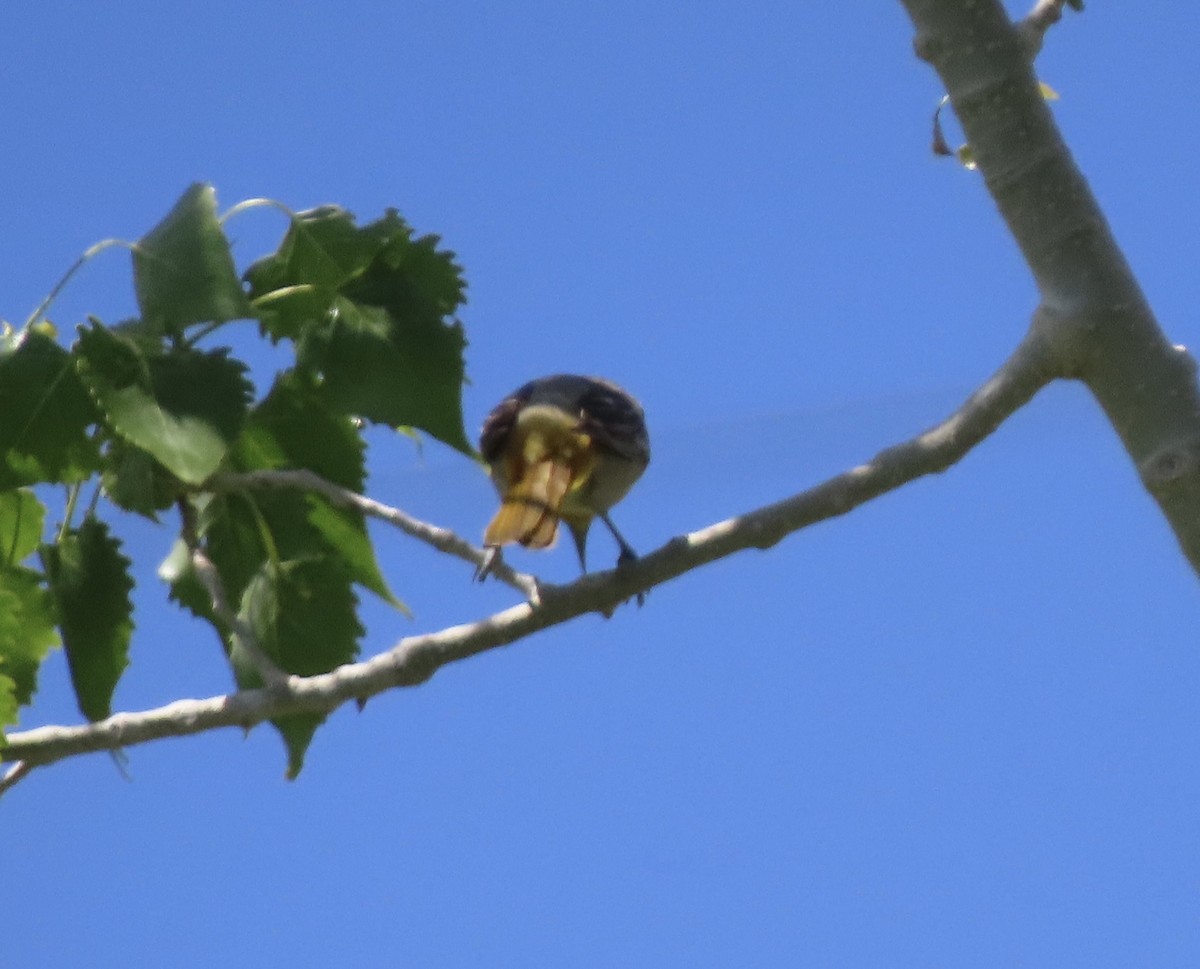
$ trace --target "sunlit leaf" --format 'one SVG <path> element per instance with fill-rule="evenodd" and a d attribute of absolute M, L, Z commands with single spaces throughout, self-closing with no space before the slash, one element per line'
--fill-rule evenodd
<path fill-rule="evenodd" d="M 0 566 L 18 565 L 38 547 L 42 536 L 45 508 L 32 491 L 27 489 L 0 492 Z"/>
<path fill-rule="evenodd" d="M 229 358 L 225 352 L 177 351 L 158 356 L 145 356 L 134 342 L 93 320 L 91 327 L 81 328 L 77 349 L 81 361 L 80 372 L 104 414 L 108 426 L 126 440 L 149 453 L 175 476 L 190 484 L 200 484 L 215 471 L 240 430 L 251 391 L 242 363 Z"/>
<path fill-rule="evenodd" d="M 14 706 L 27 706 L 36 690 L 37 672 L 47 653 L 60 642 L 55 623 L 54 604 L 38 572 L 19 566 L 0 567 L 0 695 L 0 713 L 5 717 L 0 726 L 15 723 Z"/>
<path fill-rule="evenodd" d="M 256 312 L 271 338 L 297 341 L 300 367 L 320 377 L 321 392 L 330 405 L 343 413 L 390 425 L 416 427 L 466 453 L 472 452 L 462 428 L 461 397 L 465 336 L 453 315 L 464 300 L 464 281 L 452 253 L 438 249 L 437 237 L 414 238 L 411 228 L 393 211 L 360 229 L 343 209 L 331 207 L 298 214 L 277 253 L 254 264 L 246 274 Z"/>
<path fill-rule="evenodd" d="M 187 190 L 164 220 L 139 241 L 133 252 L 135 288 L 142 318 L 170 333 L 179 334 L 190 324 L 250 317 L 251 312 L 235 268 L 228 242 L 217 218 L 215 192 L 210 185 L 195 184 Z"/>
<path fill-rule="evenodd" d="M 0 747 L 4 742 L 4 727 L 14 725 L 18 723 L 19 704 L 16 698 L 16 685 L 12 679 L 0 672 Z M 4 669 L 0 662 L 0 671 Z"/>

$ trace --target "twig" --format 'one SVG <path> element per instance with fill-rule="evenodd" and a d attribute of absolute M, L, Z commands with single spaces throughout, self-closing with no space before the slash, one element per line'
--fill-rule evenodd
<path fill-rule="evenodd" d="M 353 508 L 365 515 L 385 522 L 447 554 L 453 555 L 480 568 L 488 561 L 488 551 L 473 545 L 450 530 L 424 522 L 396 508 L 374 500 L 330 481 L 307 469 L 290 470 L 263 470 L 241 473 L 224 473 L 216 475 L 206 485 L 216 491 L 228 491 L 259 488 L 290 488 L 317 492 L 336 505 Z M 537 579 L 533 576 L 515 571 L 500 560 L 491 566 L 488 573 L 519 591 L 531 602 L 536 604 L 539 595 Z"/>
<path fill-rule="evenodd" d="M 115 246 L 120 246 L 132 250 L 137 245 L 120 239 L 110 238 L 97 243 L 88 248 L 71 266 L 63 275 L 48 294 L 25 322 L 24 328 L 29 328 L 41 319 L 76 272 L 97 255 L 106 250 Z"/>
<path fill-rule="evenodd" d="M 766 548 L 803 527 L 836 516 L 919 477 L 944 470 L 968 452 L 1058 374 L 1054 359 L 1036 325 L 1007 363 L 944 422 L 913 439 L 883 451 L 872 460 L 790 498 L 675 539 L 650 554 L 614 570 L 588 575 L 567 586 L 544 586 L 539 603 L 522 603 L 479 621 L 402 639 L 394 648 L 371 659 L 316 676 L 291 678 L 280 688 L 247 691 L 200 700 L 184 700 L 140 713 L 122 713 L 89 725 L 43 727 L 9 735 L 0 758 L 42 765 L 74 755 L 233 726 L 246 729 L 267 719 L 300 712 L 327 713 L 349 699 L 361 701 L 388 689 L 424 683 L 442 666 L 521 639 L 584 614 L 612 610 L 627 599 L 711 561 L 748 548 Z"/>
<path fill-rule="evenodd" d="M 0 779 L 0 797 L 32 772 L 33 765 L 25 761 L 16 761 L 4 774 Z"/>
<path fill-rule="evenodd" d="M 207 591 L 212 602 L 214 614 L 229 630 L 235 646 L 239 647 L 267 686 L 276 686 L 287 683 L 288 675 L 279 668 L 262 647 L 251 627 L 230 608 L 219 573 L 215 565 L 197 543 L 190 550 L 191 562 L 194 572 Z"/>
<path fill-rule="evenodd" d="M 1030 59 L 1034 59 L 1040 51 L 1049 28 L 1061 19 L 1064 5 L 1081 12 L 1083 6 L 1082 0 L 1036 0 L 1033 10 L 1015 27 L 1027 47 Z"/>

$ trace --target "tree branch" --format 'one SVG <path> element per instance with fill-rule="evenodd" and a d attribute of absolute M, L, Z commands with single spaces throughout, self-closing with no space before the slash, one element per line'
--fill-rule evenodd
<path fill-rule="evenodd" d="M 27 762 L 23 761 L 17 761 L 0 778 L 0 797 L 32 772 L 33 766 Z"/>
<path fill-rule="evenodd" d="M 608 613 L 627 599 L 707 563 L 747 548 L 767 548 L 801 528 L 839 515 L 919 477 L 944 470 L 970 451 L 1057 374 L 1041 332 L 1036 325 L 1005 365 L 945 421 L 913 439 L 884 450 L 869 461 L 793 497 L 672 540 L 654 552 L 615 570 L 590 574 L 567 586 L 542 585 L 540 601 L 519 604 L 479 621 L 402 639 L 393 649 L 365 661 L 312 677 L 293 677 L 265 688 L 199 700 L 183 700 L 140 713 L 122 713 L 85 726 L 49 726 L 10 734 L 0 752 L 0 760 L 25 762 L 27 769 L 83 753 L 127 747 L 157 739 L 229 727 L 247 729 L 263 721 L 296 712 L 328 713 L 351 698 L 361 701 L 388 689 L 425 683 L 441 666 L 526 638 L 532 634 L 590 612 Z"/>
<path fill-rule="evenodd" d="M 279 668 L 262 647 L 250 625 L 240 618 L 229 606 L 220 577 L 216 567 L 198 544 L 190 550 L 191 563 L 196 576 L 209 594 L 215 617 L 228 628 L 232 644 L 244 654 L 250 664 L 266 684 L 277 684 L 286 681 L 288 675 Z"/>
<path fill-rule="evenodd" d="M 452 531 L 420 520 L 404 512 L 336 484 L 307 469 L 282 469 L 218 474 L 209 480 L 207 487 L 217 491 L 251 490 L 258 488 L 287 488 L 311 491 L 320 494 L 336 505 L 355 509 L 365 515 L 385 522 L 441 551 L 473 564 L 477 570 L 492 560 L 488 573 L 522 593 L 530 602 L 536 602 L 539 594 L 537 581 L 534 576 L 516 571 L 501 561 L 496 562 L 489 558 L 487 550 L 475 546 Z"/>
<path fill-rule="evenodd" d="M 1166 340 L 1100 209 L 1060 135 L 1037 86 L 1026 47 L 998 0 L 902 0 L 916 29 L 916 52 L 934 66 L 946 88 L 988 189 L 1034 275 L 1042 299 L 1035 320 L 1063 375 L 1083 380 L 1106 413 L 1194 568 L 1200 572 L 1200 395 L 1191 354 Z"/>

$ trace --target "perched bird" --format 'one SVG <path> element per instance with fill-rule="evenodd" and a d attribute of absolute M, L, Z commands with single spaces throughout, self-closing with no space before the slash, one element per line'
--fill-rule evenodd
<path fill-rule="evenodd" d="M 479 445 L 503 504 L 485 531 L 484 544 L 496 548 L 514 542 L 536 550 L 554 545 L 560 519 L 572 534 L 582 568 L 586 571 L 586 538 L 593 519 L 599 517 L 611 531 L 621 550 L 618 565 L 637 556 L 609 518 L 608 510 L 622 499 L 645 470 L 650 458 L 649 440 L 641 405 L 620 387 L 600 378 L 561 374 L 531 380 L 501 401 L 484 421 Z"/>

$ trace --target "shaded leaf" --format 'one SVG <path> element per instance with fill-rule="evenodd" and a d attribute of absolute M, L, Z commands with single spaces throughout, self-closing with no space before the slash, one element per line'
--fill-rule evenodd
<path fill-rule="evenodd" d="M 142 316 L 147 322 L 178 336 L 191 324 L 250 317 L 252 313 L 240 283 L 226 237 L 216 215 L 216 195 L 211 185 L 193 184 L 182 196 L 165 219 L 140 240 L 133 252 L 135 290 Z"/>
<path fill-rule="evenodd" d="M 361 494 L 365 484 L 364 445 L 355 427 L 345 416 L 329 410 L 318 396 L 293 374 L 280 375 L 268 396 L 251 412 L 233 457 L 239 470 L 307 469 L 334 483 Z M 390 592 L 380 571 L 362 514 L 354 509 L 335 506 L 322 496 L 310 493 L 302 496 L 304 518 L 317 533 L 297 544 L 280 543 L 291 547 L 289 557 L 303 558 L 312 555 L 333 555 L 343 562 L 352 579 L 398 608 L 405 608 Z M 278 521 L 293 527 L 298 507 L 295 494 L 281 502 L 274 501 L 282 494 L 260 493 L 257 500 L 274 532 Z"/>
<path fill-rule="evenodd" d="M 265 565 L 249 584 L 241 601 L 240 618 L 248 624 L 262 649 L 286 672 L 304 676 L 328 672 L 355 659 L 363 630 L 356 616 L 357 600 L 344 571 L 318 559 Z M 288 750 L 288 776 L 293 779 L 302 769 L 304 754 L 316 728 L 325 718 L 319 714 L 299 714 L 272 721 L 283 737 Z M 261 685 L 260 679 L 243 658 L 233 656 L 239 687 L 246 688 Z"/>
<path fill-rule="evenodd" d="M 252 579 L 267 563 L 281 561 L 276 539 L 257 502 L 258 495 L 242 492 L 214 494 L 198 506 L 198 525 L 207 555 L 217 569 L 227 599 L 232 603 L 237 603 Z M 298 518 L 303 522 L 302 510 Z"/>
<path fill-rule="evenodd" d="M 158 577 L 169 585 L 169 598 L 190 611 L 195 616 L 214 625 L 228 654 L 228 630 L 215 615 L 208 591 L 198 577 L 192 565 L 190 551 L 181 539 L 176 541 L 171 550 L 158 568 Z"/>
<path fill-rule="evenodd" d="M 335 304 L 336 317 L 329 326 L 311 335 L 302 348 L 301 363 L 323 374 L 322 393 L 332 406 L 343 413 L 394 426 L 416 427 L 467 455 L 474 453 L 464 431 L 461 408 L 461 389 L 465 375 L 462 359 L 467 341 L 460 325 L 432 327 L 401 320 L 386 309 L 340 297 Z"/>
<path fill-rule="evenodd" d="M 305 675 L 326 672 L 357 657 L 357 641 L 363 632 L 356 615 L 357 603 L 345 568 L 335 561 L 280 561 L 275 545 L 263 528 L 263 518 L 248 495 L 215 496 L 202 512 L 209 541 L 208 555 L 217 566 L 229 600 L 240 601 L 239 617 L 248 624 L 260 645 L 284 671 Z M 171 584 L 171 598 L 212 624 L 222 638 L 238 689 L 254 689 L 264 685 L 254 665 L 226 625 L 213 613 L 208 593 L 194 573 L 187 548 L 179 541 L 159 568 L 159 576 Z M 318 714 L 294 714 L 271 721 L 283 738 L 288 754 L 287 777 L 297 777 L 313 734 L 325 718 Z M 288 496 L 303 508 L 303 497 L 295 494 Z M 245 571 L 257 562 L 252 575 Z M 285 533 L 285 543 L 294 540 Z"/>
<path fill-rule="evenodd" d="M 379 568 L 373 546 L 370 540 L 362 514 L 352 509 L 334 506 L 320 495 L 308 494 L 305 498 L 308 522 L 318 531 L 332 554 L 336 554 L 352 580 L 370 591 L 389 604 L 407 615 L 411 615 L 407 606 L 393 594 Z"/>
<path fill-rule="evenodd" d="M 81 328 L 77 349 L 82 377 L 104 413 L 108 426 L 127 441 L 145 450 L 177 477 L 190 484 L 200 484 L 215 471 L 240 430 L 251 392 L 243 363 L 229 359 L 226 351 L 183 350 L 160 356 L 145 356 L 134 342 L 93 320 L 90 328 Z"/>
<path fill-rule="evenodd" d="M 303 768 L 306 752 L 318 727 L 325 721 L 325 715 L 298 713 L 275 719 L 271 723 L 279 732 L 284 741 L 287 752 L 287 765 L 285 776 L 288 780 L 295 780 Z"/>
<path fill-rule="evenodd" d="M 41 540 L 44 520 L 45 508 L 32 491 L 24 489 L 0 493 L 0 566 L 18 565 L 37 548 Z"/>
<path fill-rule="evenodd" d="M 89 720 L 100 720 L 110 715 L 112 694 L 121 675 L 128 664 L 128 649 L 133 627 L 130 594 L 134 584 L 128 573 L 130 563 L 120 552 L 120 542 L 109 534 L 107 525 L 94 518 L 87 518 L 77 531 L 70 532 L 59 542 L 42 546 L 41 557 L 55 604 L 74 688 L 80 709 Z"/>
<path fill-rule="evenodd" d="M 150 356 L 161 354 L 169 348 L 166 338 L 167 334 L 163 327 L 152 321 L 141 318 L 130 318 L 122 321 L 110 327 L 113 332 L 132 341 L 143 354 Z"/>
<path fill-rule="evenodd" d="M 106 495 L 121 508 L 140 514 L 152 520 L 157 520 L 157 513 L 171 506 L 183 491 L 183 484 L 147 452 L 120 439 L 115 439 L 109 442 L 106 452 L 106 466 L 101 479 Z"/>
<path fill-rule="evenodd" d="M 37 672 L 47 653 L 60 642 L 55 625 L 54 604 L 38 572 L 18 566 L 0 567 L 0 712 L 6 719 L 0 720 L 0 726 L 15 723 L 15 707 L 28 704 L 36 690 Z"/>
<path fill-rule="evenodd" d="M 78 377 L 72 356 L 47 335 L 32 330 L 0 339 L 0 489 L 42 482 L 74 483 L 86 478 L 99 467 L 98 445 L 87 433 L 89 426 L 96 423 L 99 413 Z"/>
<path fill-rule="evenodd" d="M 293 373 L 284 373 L 277 378 L 269 393 L 250 413 L 235 452 L 235 461 L 242 470 L 270 469 L 283 467 L 306 468 L 334 483 L 355 491 L 361 491 L 365 481 L 364 444 L 353 422 L 343 415 L 329 409 L 317 391 Z"/>

